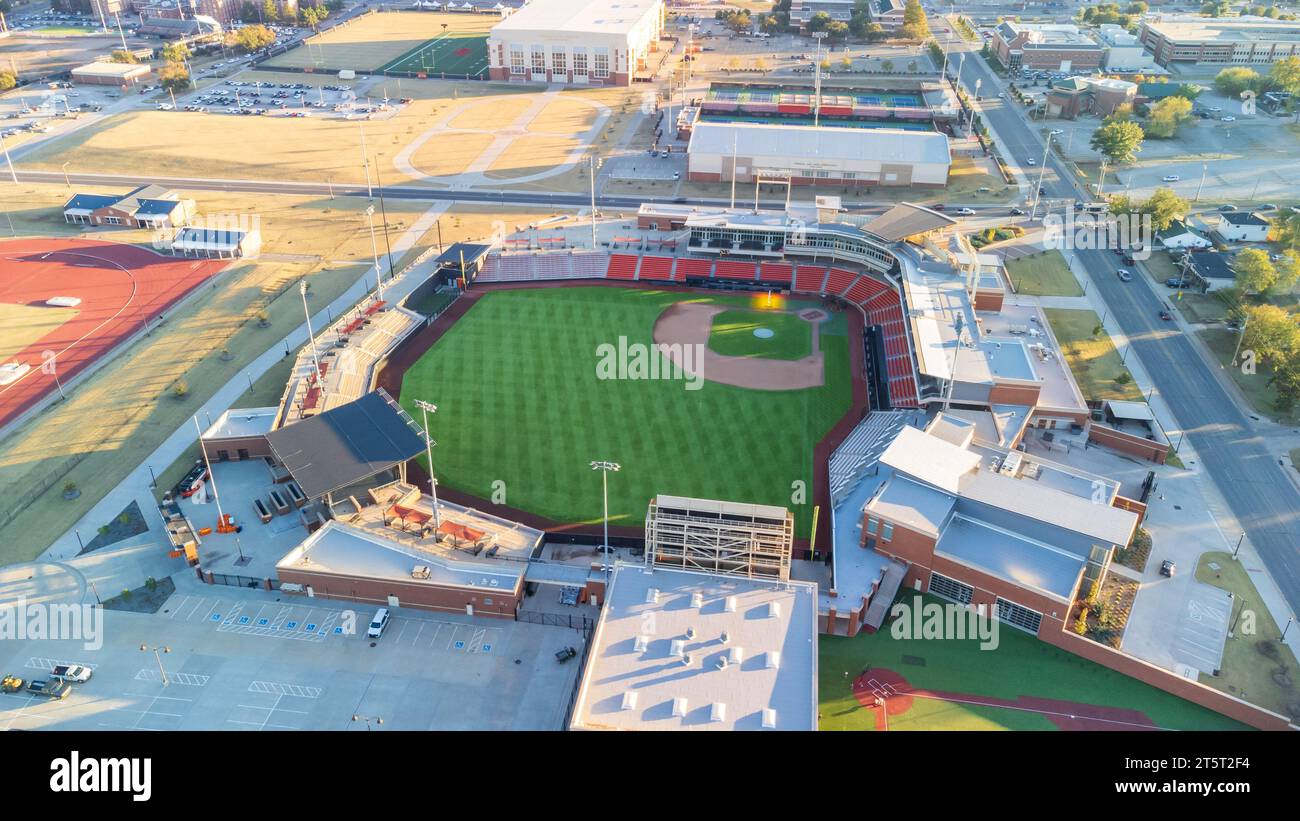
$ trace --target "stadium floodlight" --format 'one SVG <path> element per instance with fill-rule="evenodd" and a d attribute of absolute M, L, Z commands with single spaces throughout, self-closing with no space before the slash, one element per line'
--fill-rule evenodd
<path fill-rule="evenodd" d="M 607 579 L 612 569 L 609 559 L 610 547 L 608 537 L 608 491 L 607 478 L 610 471 L 620 471 L 622 466 L 615 462 L 604 460 L 598 460 L 590 462 L 590 467 L 601 472 L 602 478 L 603 508 L 603 525 L 604 531 L 603 542 L 604 562 Z"/>
<path fill-rule="evenodd" d="M 300 293 L 302 297 L 303 304 L 306 321 L 306 326 L 313 357 L 313 361 L 315 368 L 315 376 L 313 381 L 319 380 L 320 376 L 320 364 L 311 323 L 311 318 L 306 299 L 308 289 L 308 285 L 304 277 L 300 282 Z"/>
<path fill-rule="evenodd" d="M 436 482 L 432 459 L 432 447 L 436 444 L 431 437 L 428 421 L 428 415 L 431 411 L 436 413 L 438 409 L 437 405 L 417 398 L 414 403 L 421 409 L 422 413 L 429 473 L 431 494 L 432 498 L 435 530 L 440 529 L 440 522 L 439 505 L 436 490 Z"/>
<path fill-rule="evenodd" d="M 382 302 L 383 298 L 382 271 L 381 271 L 377 254 L 377 244 L 375 238 L 375 232 L 373 222 L 373 217 L 375 210 L 373 203 L 365 209 L 364 213 L 368 220 L 370 236 L 372 243 L 372 252 L 377 281 L 377 299 Z"/>

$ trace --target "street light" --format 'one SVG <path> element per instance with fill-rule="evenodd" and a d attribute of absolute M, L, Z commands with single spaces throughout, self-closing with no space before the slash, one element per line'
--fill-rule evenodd
<path fill-rule="evenodd" d="M 306 325 L 312 352 L 313 360 L 315 367 L 315 376 L 313 381 L 319 380 L 320 374 L 320 364 L 311 323 L 311 318 L 306 299 L 308 287 L 305 277 L 300 283 L 300 292 L 302 299 L 306 321 Z"/>
<path fill-rule="evenodd" d="M 376 717 L 371 717 L 359 715 L 352 715 L 352 722 L 364 721 L 368 732 L 373 730 L 371 723 L 382 726 L 384 722 L 382 718 Z"/>
<path fill-rule="evenodd" d="M 161 659 L 161 654 L 170 653 L 170 648 L 166 646 L 161 646 L 151 647 L 146 644 L 142 644 L 139 649 L 143 652 L 153 652 L 156 658 L 162 679 L 163 687 L 169 686 L 169 680 Z"/>
<path fill-rule="evenodd" d="M 1061 130 L 1058 129 L 1049 131 L 1045 146 L 1043 158 L 1033 204 L 1029 218 L 1031 222 L 1035 219 L 1038 206 L 1042 196 L 1043 184 L 1046 168 L 1050 151 L 1050 147 L 1053 137 L 1061 133 Z"/>
<path fill-rule="evenodd" d="M 61 167 L 65 178 L 65 184 L 70 190 L 70 181 L 67 169 L 70 161 L 62 163 Z"/>
<path fill-rule="evenodd" d="M 607 478 L 610 471 L 621 471 L 621 466 L 616 462 L 600 460 L 590 462 L 591 469 L 601 471 L 602 479 L 603 504 L 604 542 L 603 548 L 605 557 L 605 568 L 607 576 L 611 569 L 609 559 L 608 522 L 608 503 Z"/>
<path fill-rule="evenodd" d="M 436 482 L 432 459 L 432 447 L 436 444 L 431 438 L 428 421 L 428 413 L 439 410 L 435 404 L 419 399 L 414 402 L 422 411 L 424 431 L 426 444 L 426 451 L 429 469 L 430 486 L 433 503 L 434 523 L 436 531 L 440 526 L 439 506 L 436 491 Z"/>

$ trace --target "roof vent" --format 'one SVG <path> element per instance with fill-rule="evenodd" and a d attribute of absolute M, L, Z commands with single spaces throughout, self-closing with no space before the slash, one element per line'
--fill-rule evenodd
<path fill-rule="evenodd" d="M 723 631 L 720 636 L 720 640 L 722 644 L 728 644 L 730 641 L 730 637 L 729 632 Z"/>
<path fill-rule="evenodd" d="M 725 670 L 728 665 L 728 660 L 725 655 L 720 657 L 717 663 L 717 668 L 720 670 Z"/>
<path fill-rule="evenodd" d="M 658 588 L 647 588 L 646 594 L 645 603 L 650 604 L 657 604 L 659 600 L 659 592 Z"/>
<path fill-rule="evenodd" d="M 634 641 L 634 652 L 645 652 L 647 649 L 649 640 L 649 636 L 645 635 L 638 635 Z"/>
<path fill-rule="evenodd" d="M 726 711 L 726 704 L 722 702 L 716 702 L 711 705 L 710 716 L 710 722 L 721 722 L 725 721 Z"/>
<path fill-rule="evenodd" d="M 685 632 L 686 639 L 694 639 L 696 636 L 696 630 L 692 627 L 688 627 Z"/>
<path fill-rule="evenodd" d="M 698 609 L 703 606 L 703 595 L 699 592 L 695 592 L 691 594 L 690 602 L 692 607 Z"/>
<path fill-rule="evenodd" d="M 690 666 L 692 660 L 690 654 L 684 654 L 682 657 L 682 661 L 684 666 Z"/>
<path fill-rule="evenodd" d="M 670 646 L 670 655 L 674 657 L 683 657 L 685 650 L 685 641 L 681 639 L 672 639 Z"/>
<path fill-rule="evenodd" d="M 733 595 L 725 597 L 724 610 L 729 613 L 734 613 L 737 608 L 737 597 Z"/>
<path fill-rule="evenodd" d="M 771 708 L 766 708 L 762 710 L 762 727 L 766 729 L 775 729 L 776 725 L 776 711 Z"/>
<path fill-rule="evenodd" d="M 417 565 L 412 570 L 411 574 L 414 579 L 428 580 L 431 576 L 431 570 L 429 566 L 425 565 Z"/>
<path fill-rule="evenodd" d="M 672 700 L 672 715 L 675 717 L 684 717 L 688 708 L 688 700 L 684 697 L 677 697 Z"/>
<path fill-rule="evenodd" d="M 636 706 L 638 698 L 638 694 L 634 691 L 625 691 L 622 696 L 621 709 L 624 710 L 633 710 Z"/>
<path fill-rule="evenodd" d="M 744 656 L 744 652 L 743 648 L 738 646 L 730 648 L 726 656 L 731 664 L 740 664 L 743 660 Z"/>
<path fill-rule="evenodd" d="M 766 653 L 765 663 L 765 667 L 769 669 L 778 669 L 780 666 L 780 651 L 773 650 Z"/>

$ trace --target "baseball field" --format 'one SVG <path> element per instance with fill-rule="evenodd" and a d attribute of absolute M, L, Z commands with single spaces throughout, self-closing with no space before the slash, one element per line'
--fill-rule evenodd
<path fill-rule="evenodd" d="M 811 525 L 813 447 L 851 407 L 852 386 L 846 318 L 809 302 L 760 307 L 748 296 L 600 286 L 497 290 L 485 294 L 403 374 L 400 402 L 418 418 L 417 398 L 439 406 L 430 424 L 435 441 L 434 464 L 440 485 L 565 523 L 599 523 L 602 509 L 601 483 L 588 464 L 593 460 L 613 460 L 623 468 L 609 482 L 610 525 L 640 527 L 650 497 L 663 493 L 787 506 L 796 514 L 796 535 L 807 536 Z"/>
<path fill-rule="evenodd" d="M 822 635 L 819 640 L 819 697 L 820 727 L 824 730 L 1086 730 L 1090 731 L 1239 730 L 1248 728 L 1227 717 L 1058 648 L 1016 628 L 1001 625 L 996 648 L 982 650 L 980 640 L 895 638 L 888 627 L 851 638 Z M 899 600 L 910 605 L 914 598 L 906 593 Z M 940 600 L 926 595 L 924 601 L 936 603 Z"/>

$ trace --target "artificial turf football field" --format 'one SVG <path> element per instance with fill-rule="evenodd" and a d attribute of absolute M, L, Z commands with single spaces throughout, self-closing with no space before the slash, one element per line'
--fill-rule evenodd
<path fill-rule="evenodd" d="M 851 381 L 846 319 L 837 313 L 821 326 L 820 347 L 825 359 L 825 383 L 816 389 L 760 391 L 703 381 L 699 390 L 688 390 L 683 380 L 598 379 L 598 352 L 601 344 L 651 344 L 655 320 L 672 304 L 689 299 L 741 309 L 750 305 L 749 297 L 601 287 L 498 290 L 484 295 L 402 377 L 401 404 L 418 419 L 417 398 L 438 404 L 430 425 L 435 442 L 434 464 L 440 484 L 489 499 L 504 481 L 505 503 L 561 522 L 599 522 L 602 509 L 600 477 L 588 465 L 594 459 L 617 461 L 623 470 L 609 476 L 610 524 L 642 527 L 649 498 L 660 493 L 786 506 L 796 514 L 796 535 L 807 536 L 811 525 L 813 447 L 851 407 Z M 771 340 L 750 336 L 756 352 L 781 349 L 786 323 L 776 316 Z M 805 489 L 802 501 L 791 499 L 796 481 Z M 735 338 L 727 355 L 741 355 L 740 339 Z M 787 310 L 818 304 L 787 302 Z"/>
<path fill-rule="evenodd" d="M 818 664 L 820 728 L 824 730 L 857 730 L 884 729 L 875 709 L 863 705 L 851 686 L 865 670 L 883 668 L 901 675 L 913 688 L 957 694 L 954 698 L 915 698 L 903 713 L 889 712 L 888 730 L 1053 730 L 1058 728 L 1034 703 L 1048 699 L 1142 713 L 1157 728 L 1179 730 L 1241 730 L 1250 728 L 1220 714 L 1061 649 L 1013 627 L 1001 625 L 996 649 L 981 650 L 979 640 L 894 639 L 887 624 L 874 634 L 862 633 L 853 638 L 820 635 Z M 1015 708 L 968 703 L 985 697 L 1017 704 Z M 1085 729 L 1133 729 L 1128 726 L 1097 723 Z M 904 591 L 899 601 L 911 605 L 914 595 Z M 927 603 L 942 603 L 938 598 L 924 596 Z"/>

